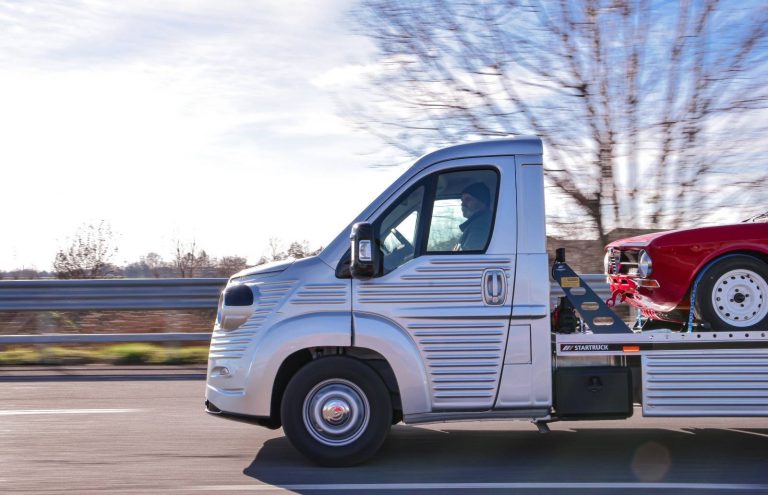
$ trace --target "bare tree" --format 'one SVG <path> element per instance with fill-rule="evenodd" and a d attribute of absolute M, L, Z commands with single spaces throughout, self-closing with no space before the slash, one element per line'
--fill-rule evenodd
<path fill-rule="evenodd" d="M 247 262 L 246 258 L 238 256 L 225 256 L 216 261 L 216 271 L 218 276 L 227 277 L 244 269 L 247 267 Z"/>
<path fill-rule="evenodd" d="M 165 262 L 161 256 L 155 252 L 150 252 L 145 255 L 140 257 L 138 261 L 126 264 L 121 270 L 124 276 L 134 278 L 157 278 L 175 276 L 176 265 L 169 262 Z"/>
<path fill-rule="evenodd" d="M 110 226 L 105 221 L 101 221 L 97 224 L 89 224 L 81 226 L 76 233 L 69 241 L 69 246 L 59 250 L 56 254 L 53 265 L 57 278 L 64 279 L 86 279 L 103 277 L 110 273 L 114 268 L 110 261 L 117 252 L 117 247 L 113 245 L 114 241 L 114 236 Z"/>
<path fill-rule="evenodd" d="M 204 250 L 198 248 L 194 239 L 187 243 L 183 243 L 177 239 L 176 243 L 174 263 L 181 278 L 193 278 L 195 272 L 210 265 L 210 258 Z"/>
<path fill-rule="evenodd" d="M 279 238 L 273 237 L 268 240 L 268 255 L 269 261 L 277 261 L 285 259 L 287 255 L 282 249 L 282 242 Z"/>
<path fill-rule="evenodd" d="M 587 217 L 594 233 L 604 241 L 609 230 L 618 226 L 667 228 L 699 223 L 713 214 L 745 214 L 768 197 L 765 131 L 768 65 L 768 4 L 713 0 L 668 2 L 648 0 L 494 0 L 484 1 L 364 0 L 354 16 L 361 33 L 373 40 L 379 51 L 378 70 L 369 78 L 363 103 L 347 103 L 363 127 L 407 155 L 420 155 L 426 148 L 483 137 L 536 133 L 545 141 L 547 183 L 555 219 L 572 222 L 576 212 Z"/>
<path fill-rule="evenodd" d="M 301 242 L 295 241 L 291 243 L 287 251 L 287 256 L 297 259 L 306 258 L 304 257 L 310 256 L 310 252 L 309 245 L 308 241 L 305 240 Z"/>
<path fill-rule="evenodd" d="M 148 271 L 152 277 L 156 278 L 160 278 L 161 269 L 166 265 L 162 258 L 159 254 L 154 252 L 151 252 L 141 258 L 140 261 L 144 263 Z"/>
<path fill-rule="evenodd" d="M 8 271 L 0 271 L 0 279 L 27 280 L 45 278 L 50 278 L 52 274 L 46 271 L 41 271 L 31 268 L 21 268 Z"/>

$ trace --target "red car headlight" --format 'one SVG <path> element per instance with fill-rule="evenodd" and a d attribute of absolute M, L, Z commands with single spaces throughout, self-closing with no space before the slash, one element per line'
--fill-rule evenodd
<path fill-rule="evenodd" d="M 641 251 L 638 262 L 638 275 L 642 278 L 646 278 L 650 276 L 652 272 L 652 260 L 649 254 L 645 251 Z"/>

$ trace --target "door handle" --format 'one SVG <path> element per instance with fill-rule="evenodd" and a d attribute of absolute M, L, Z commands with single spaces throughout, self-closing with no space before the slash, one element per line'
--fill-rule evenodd
<path fill-rule="evenodd" d="M 494 306 L 503 305 L 506 298 L 506 292 L 507 288 L 506 275 L 502 269 L 488 269 L 483 272 L 482 281 L 482 285 L 483 299 L 486 305 L 490 305 Z"/>

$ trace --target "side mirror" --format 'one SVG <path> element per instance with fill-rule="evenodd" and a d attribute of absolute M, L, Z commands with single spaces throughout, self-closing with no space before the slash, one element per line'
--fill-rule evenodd
<path fill-rule="evenodd" d="M 380 263 L 380 252 L 376 244 L 373 226 L 369 223 L 363 222 L 359 222 L 352 226 L 350 237 L 351 245 L 351 258 L 350 271 L 353 278 L 370 278 L 378 275 Z"/>

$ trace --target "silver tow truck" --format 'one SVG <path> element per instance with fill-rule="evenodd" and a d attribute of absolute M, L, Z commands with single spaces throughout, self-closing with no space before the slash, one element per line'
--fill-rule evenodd
<path fill-rule="evenodd" d="M 522 137 L 448 147 L 422 157 L 376 199 L 316 257 L 258 266 L 233 275 L 222 294 L 210 347 L 205 405 L 209 414 L 283 430 L 296 449 L 322 465 L 343 466 L 364 462 L 379 450 L 392 424 L 497 418 L 531 420 L 543 432 L 551 420 L 627 419 L 639 403 L 646 416 L 768 416 L 768 331 L 716 332 L 632 331 L 569 268 L 561 251 L 552 268 L 547 264 L 542 143 L 538 138 Z M 550 276 L 563 287 L 565 299 L 554 313 L 550 307 Z"/>

